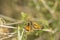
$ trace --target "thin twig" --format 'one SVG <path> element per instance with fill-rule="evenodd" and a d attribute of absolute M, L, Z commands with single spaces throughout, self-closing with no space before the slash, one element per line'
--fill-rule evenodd
<path fill-rule="evenodd" d="M 21 40 L 21 38 L 19 26 L 18 27 L 18 40 Z"/>
<path fill-rule="evenodd" d="M 11 35 L 17 32 L 9 33 L 4 33 L 0 32 L 0 34 L 5 35 L 10 35 L 11 33 Z"/>
<path fill-rule="evenodd" d="M 54 34 L 55 33 L 56 33 L 58 29 L 57 28 L 53 30 L 51 29 L 42 29 L 42 31 L 50 32 Z"/>
<path fill-rule="evenodd" d="M 45 0 L 41 0 L 41 1 L 47 10 L 53 15 L 54 13 L 54 11 L 46 4 Z"/>
<path fill-rule="evenodd" d="M 1 17 L 9 21 L 15 22 L 16 20 L 12 18 L 8 17 L 4 15 L 1 15 L 0 13 L 0 17 Z"/>
<path fill-rule="evenodd" d="M 53 7 L 54 13 L 58 5 L 58 0 L 55 0 L 55 3 Z"/>
<path fill-rule="evenodd" d="M 8 37 L 0 38 L 0 40 L 6 39 L 11 37 L 15 35 L 13 34 L 16 34 L 16 32 L 13 32 L 15 33 L 10 33 L 12 34 L 8 35 Z"/>
<path fill-rule="evenodd" d="M 15 23 L 7 23 L 3 25 L 12 25 L 16 24 L 23 23 L 23 20 L 16 20 L 12 18 L 2 15 L 0 15 L 0 17 L 4 18 L 6 20 L 14 22 Z"/>
<path fill-rule="evenodd" d="M 23 20 L 19 20 L 21 21 L 17 21 L 13 23 L 7 23 L 4 25 L 11 25 L 20 24 L 24 22 Z"/>
<path fill-rule="evenodd" d="M 22 39 L 24 32 L 24 28 L 21 35 L 21 38 L 19 39 L 23 40 Z"/>
<path fill-rule="evenodd" d="M 17 28 L 12 26 L 0 25 L 0 27 L 10 28 L 17 29 Z"/>

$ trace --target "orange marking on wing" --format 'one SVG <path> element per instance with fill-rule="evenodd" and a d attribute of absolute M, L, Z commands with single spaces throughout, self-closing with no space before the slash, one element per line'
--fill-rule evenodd
<path fill-rule="evenodd" d="M 33 25 L 34 29 L 41 29 L 42 27 L 35 22 L 33 22 Z"/>
<path fill-rule="evenodd" d="M 25 29 L 27 31 L 31 31 L 33 29 L 29 26 L 26 26 Z"/>

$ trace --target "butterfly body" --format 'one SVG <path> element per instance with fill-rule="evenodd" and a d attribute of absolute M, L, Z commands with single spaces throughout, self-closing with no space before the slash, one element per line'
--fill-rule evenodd
<path fill-rule="evenodd" d="M 33 29 L 29 26 L 26 26 L 25 29 L 27 31 L 29 31 Z"/>
<path fill-rule="evenodd" d="M 31 31 L 32 30 L 31 23 L 28 22 L 26 26 L 23 28 L 27 31 Z"/>

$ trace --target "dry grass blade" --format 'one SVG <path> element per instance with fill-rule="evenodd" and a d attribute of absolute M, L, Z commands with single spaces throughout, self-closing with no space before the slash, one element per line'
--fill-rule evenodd
<path fill-rule="evenodd" d="M 5 28 L 9 28 L 18 29 L 15 27 L 3 25 L 0 25 L 0 27 L 4 28 L 3 27 Z"/>

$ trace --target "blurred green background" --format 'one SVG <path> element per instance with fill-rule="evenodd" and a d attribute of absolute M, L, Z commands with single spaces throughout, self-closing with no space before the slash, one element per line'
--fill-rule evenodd
<path fill-rule="evenodd" d="M 32 17 L 30 18 L 30 21 L 31 19 L 34 19 L 34 21 L 36 21 L 37 23 L 39 23 L 40 26 L 40 23 L 42 23 L 41 25 L 44 27 L 45 30 L 45 27 L 47 27 L 47 29 L 51 28 L 53 31 L 54 29 L 58 29 L 57 32 L 54 33 L 50 33 L 51 32 L 41 31 L 42 30 L 34 31 L 33 33 L 31 32 L 30 33 L 26 33 L 25 31 L 24 35 L 23 37 L 22 40 L 60 40 L 60 0 L 0 0 L 0 15 L 5 15 L 5 16 L 10 17 L 16 19 L 16 20 L 24 20 L 25 22 L 25 24 L 27 19 L 28 19 L 28 17 Z M 23 25 L 25 26 L 24 23 L 23 24 L 21 24 L 21 27 Z M 37 20 L 39 20 L 38 22 Z M 14 25 L 15 27 L 16 25 Z M 13 40 L 15 40 L 14 38 Z M 9 22 L 9 21 L 6 21 Z M 22 13 L 24 13 L 22 14 Z M 29 22 L 27 21 L 27 22 Z M 43 24 L 43 25 L 42 25 Z M 11 39 L 12 40 L 12 39 Z"/>

